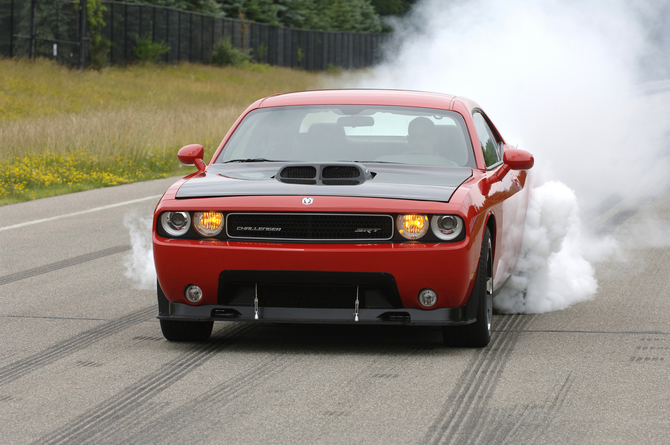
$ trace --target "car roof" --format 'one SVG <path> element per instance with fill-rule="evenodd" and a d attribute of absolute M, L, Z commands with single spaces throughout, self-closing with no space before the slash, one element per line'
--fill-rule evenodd
<path fill-rule="evenodd" d="M 419 107 L 452 110 L 455 102 L 461 102 L 467 109 L 479 108 L 475 103 L 465 98 L 446 94 L 420 91 L 398 90 L 364 89 L 343 89 L 341 90 L 319 90 L 280 94 L 267 97 L 258 102 L 258 108 L 289 106 L 312 105 L 367 105 Z"/>

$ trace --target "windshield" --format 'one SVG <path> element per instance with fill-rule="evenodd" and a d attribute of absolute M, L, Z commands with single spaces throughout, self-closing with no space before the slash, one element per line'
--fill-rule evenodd
<path fill-rule="evenodd" d="M 320 105 L 316 106 L 293 106 L 258 109 L 251 112 L 245 117 L 226 144 L 216 162 L 262 162 L 266 161 L 321 162 L 345 161 L 354 162 L 384 162 L 419 165 L 438 165 L 456 167 L 476 167 L 472 146 L 462 118 L 458 113 L 442 110 L 406 107 L 343 105 Z"/>

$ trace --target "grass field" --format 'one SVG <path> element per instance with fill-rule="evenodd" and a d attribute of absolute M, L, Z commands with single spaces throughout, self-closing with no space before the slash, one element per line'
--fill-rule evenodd
<path fill-rule="evenodd" d="M 103 70 L 82 72 L 68 69 L 46 60 L 0 60 L 0 205 L 93 188 L 188 173 L 195 170 L 180 165 L 175 157 L 178 149 L 186 144 L 199 143 L 205 147 L 207 161 L 234 121 L 247 106 L 257 99 L 275 93 L 320 88 L 328 79 L 328 75 L 252 64 L 242 68 L 221 68 L 194 64 L 111 67 Z"/>

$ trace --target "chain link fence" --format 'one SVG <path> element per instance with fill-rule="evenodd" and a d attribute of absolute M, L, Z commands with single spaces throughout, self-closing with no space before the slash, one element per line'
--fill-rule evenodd
<path fill-rule="evenodd" d="M 48 0 L 0 0 L 0 56 L 11 57 L 46 57 L 55 59 L 61 63 L 76 66 L 81 60 L 82 32 L 81 28 L 83 16 L 80 10 L 78 1 Z"/>
<path fill-rule="evenodd" d="M 213 17 L 208 15 L 166 7 L 113 1 L 101 1 L 104 7 L 102 36 L 112 43 L 107 56 L 110 64 L 125 64 L 131 62 L 133 49 L 139 37 L 148 38 L 154 42 L 167 44 L 171 49 L 158 59 L 171 64 L 182 61 L 209 63 L 215 43 L 225 37 L 229 37 L 234 47 L 249 51 L 254 61 L 280 66 L 310 70 L 324 70 L 332 66 L 348 69 L 371 66 L 377 61 L 386 35 L 382 34 L 335 32 L 292 29 L 234 19 Z M 47 57 L 72 66 L 82 64 L 82 49 L 86 48 L 86 35 L 78 0 L 0 0 L 0 55 L 7 57 Z"/>

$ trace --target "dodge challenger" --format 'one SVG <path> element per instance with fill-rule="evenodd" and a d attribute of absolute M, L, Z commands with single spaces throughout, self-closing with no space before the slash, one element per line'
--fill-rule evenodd
<path fill-rule="evenodd" d="M 520 251 L 528 198 L 527 171 L 535 164 L 532 154 L 509 145 L 479 105 L 463 97 L 425 92 L 390 90 L 330 90 L 271 95 L 250 105 L 231 127 L 207 164 L 201 144 L 187 145 L 177 152 L 180 162 L 198 169 L 169 187 L 154 211 L 152 242 L 158 285 L 158 316 L 164 337 L 171 341 L 205 341 L 210 337 L 215 321 L 290 323 L 333 323 L 430 326 L 441 328 L 445 344 L 458 347 L 486 347 L 492 336 L 492 300 L 513 273 Z"/>

